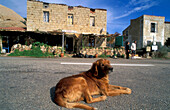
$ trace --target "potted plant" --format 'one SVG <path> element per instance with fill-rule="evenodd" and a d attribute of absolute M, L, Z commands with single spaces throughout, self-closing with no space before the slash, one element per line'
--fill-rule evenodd
<path fill-rule="evenodd" d="M 61 51 L 60 57 L 64 57 L 64 53 L 62 52 Z"/>
<path fill-rule="evenodd" d="M 64 57 L 64 49 L 62 47 L 60 57 Z"/>
<path fill-rule="evenodd" d="M 98 58 L 98 53 L 96 53 L 94 57 L 97 58 Z"/>

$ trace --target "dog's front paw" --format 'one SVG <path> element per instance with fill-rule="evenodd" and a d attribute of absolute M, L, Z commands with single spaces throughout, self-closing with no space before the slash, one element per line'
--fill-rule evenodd
<path fill-rule="evenodd" d="M 99 108 L 95 108 L 92 110 L 97 110 Z"/>
<path fill-rule="evenodd" d="M 126 89 L 127 93 L 127 94 L 131 94 L 132 92 L 133 91 L 129 88 Z"/>
<path fill-rule="evenodd" d="M 106 100 L 107 96 L 103 95 L 105 96 L 101 96 L 101 100 Z"/>

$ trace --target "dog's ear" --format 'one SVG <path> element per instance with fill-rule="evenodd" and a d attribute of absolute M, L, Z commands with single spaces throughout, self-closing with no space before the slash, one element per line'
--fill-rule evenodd
<path fill-rule="evenodd" d="M 97 62 L 94 62 L 91 68 L 92 72 L 92 73 L 94 76 L 98 76 L 98 73 Z"/>

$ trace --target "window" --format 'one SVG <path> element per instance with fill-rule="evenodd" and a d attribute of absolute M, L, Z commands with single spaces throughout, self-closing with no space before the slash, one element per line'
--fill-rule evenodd
<path fill-rule="evenodd" d="M 48 8 L 49 6 L 49 4 L 47 3 L 43 3 L 43 8 Z"/>
<path fill-rule="evenodd" d="M 128 31 L 126 31 L 126 36 L 128 36 Z"/>
<path fill-rule="evenodd" d="M 158 47 L 158 48 L 162 46 L 161 42 L 156 42 L 156 44 Z"/>
<path fill-rule="evenodd" d="M 89 38 L 89 47 L 94 47 L 95 45 L 95 38 L 91 36 Z"/>
<path fill-rule="evenodd" d="M 95 17 L 91 16 L 90 19 L 90 26 L 95 26 Z"/>
<path fill-rule="evenodd" d="M 68 14 L 68 17 L 67 22 L 69 25 L 73 25 L 73 14 Z"/>
<path fill-rule="evenodd" d="M 147 41 L 147 46 L 151 46 L 152 44 L 152 42 L 151 41 Z"/>
<path fill-rule="evenodd" d="M 68 6 L 68 10 L 73 10 L 73 6 Z"/>
<path fill-rule="evenodd" d="M 92 13 L 95 13 L 95 9 L 90 9 L 91 14 Z"/>
<path fill-rule="evenodd" d="M 156 24 L 155 23 L 151 23 L 151 32 L 156 32 Z"/>
<path fill-rule="evenodd" d="M 45 11 L 43 12 L 44 16 L 43 14 L 44 22 L 49 22 L 49 12 L 47 11 Z"/>

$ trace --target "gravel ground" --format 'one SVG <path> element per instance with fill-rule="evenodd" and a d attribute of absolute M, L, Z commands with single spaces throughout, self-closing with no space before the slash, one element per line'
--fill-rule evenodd
<path fill-rule="evenodd" d="M 60 79 L 64 77 L 79 73 L 87 70 L 92 66 L 88 65 L 61 65 L 61 62 L 70 62 L 87 63 L 91 63 L 97 60 L 97 59 L 60 58 L 55 59 L 51 58 L 35 58 L 13 57 L 0 57 L 0 110 L 68 110 L 68 109 L 60 107 L 53 102 L 54 92 L 55 86 Z M 155 66 L 114 66 L 114 72 L 110 76 L 110 83 L 116 85 L 132 88 L 132 95 L 124 95 L 112 97 L 108 97 L 105 101 L 89 104 L 88 105 L 99 108 L 97 110 L 170 110 L 170 60 L 146 60 L 148 59 L 140 60 L 113 59 L 109 59 L 111 63 L 118 64 L 151 64 Z M 78 110 L 77 108 L 72 110 Z M 81 103 L 86 103 L 82 101 Z"/>

